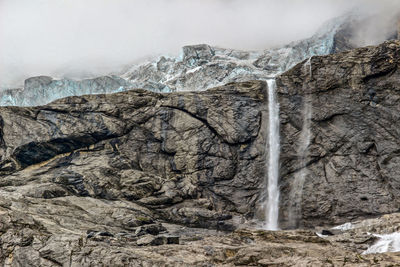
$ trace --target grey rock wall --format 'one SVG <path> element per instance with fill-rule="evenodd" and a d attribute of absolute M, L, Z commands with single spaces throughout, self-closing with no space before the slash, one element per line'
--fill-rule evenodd
<path fill-rule="evenodd" d="M 331 244 L 308 231 L 284 232 L 238 231 L 228 236 L 209 229 L 230 231 L 262 213 L 263 191 L 266 165 L 267 107 L 266 83 L 258 80 L 240 83 L 232 83 L 205 91 L 163 94 L 142 90 L 135 90 L 119 93 L 68 97 L 40 107 L 0 107 L 0 266 L 173 266 L 203 266 L 207 263 L 232 265 L 237 264 L 263 265 L 283 263 L 291 252 L 293 263 L 323 265 L 327 262 L 361 264 L 396 262 L 397 255 L 359 258 L 358 253 L 375 241 L 362 233 L 353 241 L 346 233 L 330 240 L 341 244 Z M 400 43 L 394 40 L 375 47 L 368 47 L 328 56 L 314 57 L 297 65 L 277 78 L 281 125 L 281 196 L 280 217 L 281 227 L 307 227 L 336 224 L 398 211 L 400 204 L 400 119 Z M 380 233 L 398 228 L 379 225 Z"/>
<path fill-rule="evenodd" d="M 279 77 L 277 81 L 281 111 L 282 154 L 281 161 L 281 176 L 282 196 L 281 219 L 284 224 L 291 226 L 308 226 L 320 224 L 339 224 L 350 220 L 398 211 L 400 207 L 400 107 L 400 41 L 391 41 L 375 47 L 362 48 L 334 55 L 311 58 L 310 63 L 302 62 Z M 303 129 L 307 117 L 304 112 L 307 103 L 311 106 L 310 123 L 310 143 L 305 153 L 300 153 Z M 301 180 L 301 172 L 305 179 Z"/>
<path fill-rule="evenodd" d="M 76 197 L 82 201 L 93 198 L 114 201 L 128 201 L 152 210 L 151 217 L 182 224 L 215 228 L 236 214 L 251 214 L 260 191 L 264 173 L 265 130 L 263 114 L 265 107 L 265 83 L 255 81 L 228 85 L 201 93 L 158 94 L 143 90 L 139 90 L 109 95 L 93 95 L 61 99 L 46 106 L 31 108 L 8 107 L 0 109 L 1 126 L 0 171 L 0 187 L 3 192 L 9 191 L 19 198 L 33 198 L 39 201 Z"/>

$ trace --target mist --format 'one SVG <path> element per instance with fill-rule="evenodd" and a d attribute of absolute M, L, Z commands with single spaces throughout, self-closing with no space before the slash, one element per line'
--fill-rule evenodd
<path fill-rule="evenodd" d="M 0 0 L 0 88 L 10 88 L 22 86 L 25 78 L 41 75 L 75 78 L 91 77 L 117 71 L 129 64 L 139 63 L 149 57 L 161 54 L 177 55 L 183 45 L 203 43 L 221 47 L 249 50 L 265 49 L 309 37 L 326 21 L 355 9 L 368 13 L 380 11 L 391 13 L 399 9 L 396 5 L 397 0 L 370 1 L 366 0 L 179 0 L 15 0 Z M 370 39 L 364 44 L 372 43 L 378 39 L 361 32 L 356 43 Z M 377 34 L 383 34 L 380 30 Z"/>

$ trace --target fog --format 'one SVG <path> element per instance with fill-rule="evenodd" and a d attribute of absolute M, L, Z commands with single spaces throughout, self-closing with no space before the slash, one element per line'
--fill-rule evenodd
<path fill-rule="evenodd" d="M 374 1 L 362 0 L 0 0 L 0 88 L 21 86 L 26 78 L 39 75 L 50 75 L 60 77 L 80 78 L 104 74 L 117 71 L 128 64 L 137 63 L 152 55 L 165 54 L 177 55 L 183 45 L 202 43 L 223 47 L 250 50 L 268 48 L 311 36 L 325 21 L 352 10 L 360 10 L 364 13 L 381 11 L 390 12 L 397 9 L 396 0 L 391 1 L 379 0 Z M 375 36 L 366 36 L 370 33 L 359 32 L 356 42 L 375 42 Z M 375 35 L 385 34 L 380 31 Z"/>

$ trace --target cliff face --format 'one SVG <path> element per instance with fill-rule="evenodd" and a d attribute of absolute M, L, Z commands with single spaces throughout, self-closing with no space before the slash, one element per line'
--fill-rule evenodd
<path fill-rule="evenodd" d="M 233 230 L 232 214 L 252 214 L 263 183 L 265 158 L 265 127 L 262 113 L 266 105 L 266 83 L 256 81 L 228 85 L 199 93 L 158 94 L 143 90 L 137 90 L 108 95 L 93 95 L 61 99 L 46 106 L 31 108 L 8 107 L 0 109 L 1 125 L 0 231 L 2 235 L 0 243 L 6 246 L 1 253 L 3 260 L 11 255 L 6 249 L 14 244 L 7 243 L 21 235 L 21 229 L 27 228 L 29 252 L 38 253 L 32 242 L 38 242 L 45 246 L 49 240 L 37 240 L 37 234 L 42 232 L 50 238 L 80 238 L 93 232 L 122 237 L 136 245 L 140 235 L 147 233 L 157 234 L 166 229 L 155 223 L 160 221 L 200 227 Z"/>
<path fill-rule="evenodd" d="M 364 247 L 343 248 L 341 244 L 329 244 L 308 231 L 270 233 L 240 230 L 226 236 L 211 230 L 189 228 L 198 227 L 230 231 L 256 216 L 262 206 L 266 165 L 267 109 L 266 83 L 257 81 L 230 84 L 200 92 L 162 94 L 141 90 L 135 90 L 107 95 L 94 95 L 64 98 L 45 106 L 29 108 L 15 107 L 0 107 L 0 263 L 6 266 L 53 266 L 57 265 L 86 266 L 94 265 L 139 266 L 143 263 L 164 266 L 167 261 L 172 267 L 179 263 L 185 266 L 211 262 L 217 264 L 268 265 L 276 259 L 287 262 L 289 253 L 294 264 L 324 264 L 328 262 L 369 264 L 379 260 L 394 262 L 389 256 L 373 259 L 356 256 Z M 281 126 L 281 162 L 280 181 L 281 191 L 280 218 L 282 227 L 328 225 L 395 212 L 400 209 L 400 119 L 400 42 L 394 40 L 375 47 L 362 48 L 339 54 L 312 58 L 297 65 L 277 79 Z M 358 242 L 370 243 L 375 240 L 363 235 Z M 138 247 L 148 245 L 162 245 L 159 249 Z M 337 240 L 349 245 L 348 236 Z M 393 219 L 398 226 L 398 215 Z"/>
<path fill-rule="evenodd" d="M 341 223 L 353 219 L 398 211 L 400 207 L 400 116 L 400 41 L 391 41 L 378 46 L 362 48 L 339 54 L 313 58 L 308 62 L 301 63 L 279 77 L 277 81 L 281 106 L 282 158 L 281 178 L 282 192 L 282 219 L 284 223 L 291 226 Z M 303 125 L 309 125 L 308 138 L 309 145 L 301 151 L 307 131 Z"/>

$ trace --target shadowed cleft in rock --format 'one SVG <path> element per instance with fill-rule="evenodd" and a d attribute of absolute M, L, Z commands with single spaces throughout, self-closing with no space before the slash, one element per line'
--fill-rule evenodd
<path fill-rule="evenodd" d="M 10 259 L 30 259 L 29 266 L 39 266 L 50 262 L 64 264 L 68 259 L 63 256 L 78 253 L 82 259 L 87 244 L 98 242 L 118 247 L 127 244 L 131 246 L 164 245 L 178 244 L 180 236 L 164 227 L 160 222 L 217 229 L 221 231 L 232 230 L 236 227 L 233 218 L 237 216 L 252 216 L 261 187 L 264 167 L 264 134 L 263 114 L 266 104 L 266 83 L 257 81 L 231 84 L 199 93 L 182 93 L 160 94 L 142 90 L 135 90 L 109 95 L 91 95 L 61 99 L 45 106 L 28 108 L 8 107 L 0 108 L 1 125 L 0 160 L 1 171 L 0 186 L 1 247 L 11 247 L 0 253 L 0 263 L 4 263 Z M 19 244 L 10 241 L 22 235 L 27 240 Z M 25 226 L 24 233 L 18 233 L 15 221 Z"/>

